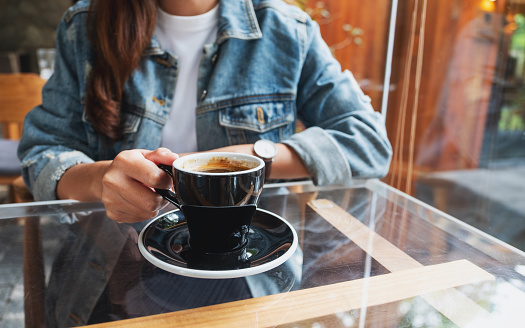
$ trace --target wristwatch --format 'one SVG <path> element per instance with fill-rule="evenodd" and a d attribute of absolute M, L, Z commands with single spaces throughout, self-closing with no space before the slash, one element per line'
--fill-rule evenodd
<path fill-rule="evenodd" d="M 271 172 L 271 166 L 275 156 L 277 155 L 277 148 L 274 142 L 269 140 L 263 139 L 255 142 L 254 147 L 254 153 L 259 157 L 265 162 L 265 181 L 268 180 Z"/>

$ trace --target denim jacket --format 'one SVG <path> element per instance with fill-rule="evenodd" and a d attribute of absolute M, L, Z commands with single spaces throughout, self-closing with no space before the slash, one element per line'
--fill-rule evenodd
<path fill-rule="evenodd" d="M 315 184 L 322 185 L 350 182 L 352 177 L 368 178 L 384 176 L 388 170 L 391 149 L 381 116 L 371 108 L 369 97 L 365 96 L 350 72 L 341 72 L 340 66 L 321 37 L 318 25 L 302 11 L 279 0 L 221 0 L 217 41 L 204 47 L 199 70 L 196 116 L 198 149 L 202 151 L 235 144 L 253 143 L 259 139 L 266 139 L 287 144 L 295 150 L 311 174 Z M 173 99 L 178 70 L 177 55 L 162 49 L 157 41 L 153 38 L 138 67 L 126 83 L 121 105 L 123 138 L 113 144 L 95 131 L 85 114 L 86 83 L 94 57 L 86 32 L 88 1 L 79 1 L 65 13 L 57 29 L 57 53 L 55 71 L 43 89 L 43 104 L 35 108 L 27 115 L 19 150 L 25 180 L 36 200 L 56 200 L 56 184 L 66 170 L 75 164 L 112 159 L 121 151 L 129 149 L 156 149 L 161 143 L 161 131 L 167 120 Z M 307 127 L 303 132 L 295 133 L 298 119 Z"/>

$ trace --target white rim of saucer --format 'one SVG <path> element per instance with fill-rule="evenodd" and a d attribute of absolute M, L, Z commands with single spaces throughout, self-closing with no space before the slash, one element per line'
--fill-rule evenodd
<path fill-rule="evenodd" d="M 173 168 L 186 173 L 193 174 L 202 175 L 219 176 L 223 176 L 232 175 L 232 172 L 213 173 L 209 172 L 198 172 L 183 168 L 182 163 L 193 160 L 195 161 L 200 160 L 205 161 L 210 158 L 217 157 L 226 157 L 231 158 L 235 160 L 242 160 L 259 163 L 256 167 L 247 170 L 241 171 L 233 172 L 233 174 L 243 174 L 257 171 L 263 169 L 265 165 L 264 161 L 260 158 L 253 155 L 239 153 L 227 152 L 205 152 L 203 153 L 198 153 L 182 156 L 175 160 L 172 164 Z M 203 163 L 197 165 L 203 165 Z"/>
<path fill-rule="evenodd" d="M 286 262 L 296 251 L 298 244 L 298 237 L 296 231 L 290 223 L 280 216 L 272 212 L 258 208 L 257 211 L 264 212 L 277 218 L 286 224 L 292 232 L 293 236 L 292 244 L 285 254 L 274 260 L 255 267 L 232 270 L 202 270 L 180 267 L 169 264 L 160 260 L 147 251 L 142 241 L 144 232 L 152 224 L 161 217 L 168 214 L 179 210 L 170 211 L 154 219 L 145 226 L 139 234 L 138 243 L 139 251 L 149 262 L 166 271 L 188 277 L 208 279 L 226 279 L 246 277 L 268 271 Z"/>

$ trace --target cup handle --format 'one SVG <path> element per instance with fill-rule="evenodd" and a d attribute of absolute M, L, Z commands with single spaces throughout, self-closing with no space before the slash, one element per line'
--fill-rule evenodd
<path fill-rule="evenodd" d="M 181 204 L 178 202 L 176 193 L 170 190 L 166 189 L 154 188 L 157 193 L 174 205 L 180 209 L 181 209 Z M 172 167 L 173 166 L 162 164 L 158 164 L 158 167 L 167 173 L 173 178 Z"/>

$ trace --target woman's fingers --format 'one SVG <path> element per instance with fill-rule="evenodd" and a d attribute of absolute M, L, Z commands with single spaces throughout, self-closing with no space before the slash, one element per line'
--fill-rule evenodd
<path fill-rule="evenodd" d="M 173 156 L 160 155 L 158 151 L 134 150 L 129 151 L 124 151 L 119 154 L 112 163 L 112 167 L 120 173 L 125 175 L 132 179 L 140 182 L 149 187 L 166 189 L 171 187 L 172 181 L 170 176 L 156 166 L 159 164 L 165 164 L 165 162 L 171 163 L 170 159 L 177 155 L 170 152 Z"/>
<path fill-rule="evenodd" d="M 154 192 L 152 188 L 161 188 L 166 189 L 171 188 L 172 182 L 171 177 L 163 171 L 157 167 L 157 163 L 171 163 L 179 156 L 166 149 L 159 149 L 154 151 L 138 150 L 123 151 L 114 159 L 103 178 L 102 185 L 102 200 L 105 206 L 108 217 L 119 222 L 134 222 L 146 220 L 157 215 L 159 210 L 165 207 L 168 203 L 161 196 Z"/>
<path fill-rule="evenodd" d="M 162 164 L 171 165 L 178 157 L 179 159 L 179 155 L 170 151 L 169 149 L 160 147 L 156 150 L 152 151 L 142 151 L 145 158 L 151 161 L 156 164 Z"/>
<path fill-rule="evenodd" d="M 156 215 L 158 211 L 166 206 L 167 202 L 150 188 L 137 181 L 124 176 L 120 179 L 114 180 L 114 174 L 111 179 L 104 179 L 103 186 L 102 199 L 109 217 L 120 222 L 130 222 L 143 221 Z"/>

